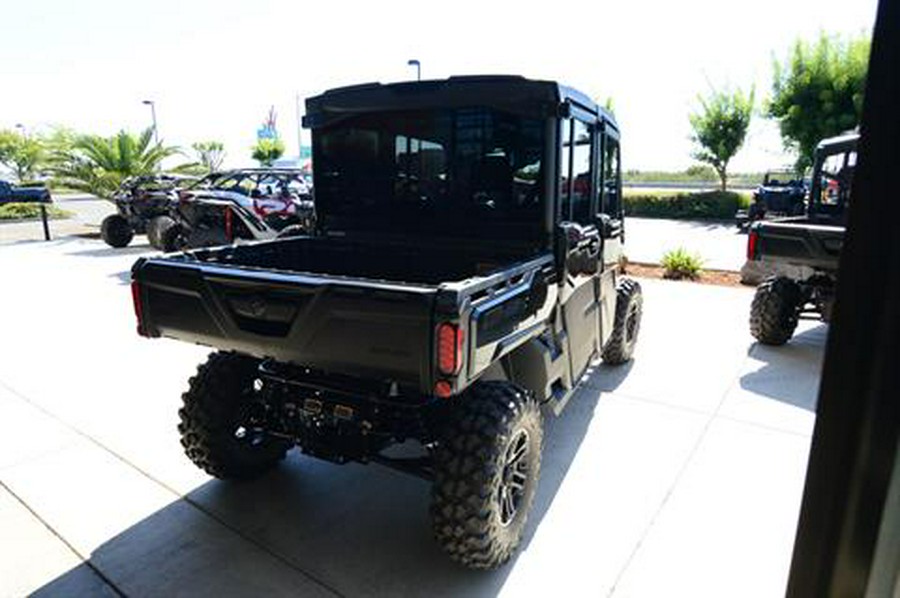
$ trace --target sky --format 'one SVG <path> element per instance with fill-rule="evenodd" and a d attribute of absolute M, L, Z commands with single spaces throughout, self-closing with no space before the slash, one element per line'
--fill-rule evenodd
<path fill-rule="evenodd" d="M 0 129 L 22 124 L 28 132 L 41 132 L 56 124 L 91 133 L 111 134 L 121 129 L 137 131 L 151 125 L 150 109 L 141 100 L 155 101 L 160 136 L 166 143 L 188 148 L 193 141 L 216 139 L 225 142 L 228 166 L 251 165 L 250 149 L 271 105 L 276 109 L 278 129 L 290 155 L 297 153 L 297 98 L 304 98 L 337 86 L 374 81 L 386 83 L 414 78 L 413 57 L 421 62 L 423 80 L 468 74 L 514 74 L 563 82 L 600 101 L 612 96 L 623 137 L 623 168 L 646 170 L 682 170 L 692 164 L 688 113 L 697 106 L 697 94 L 725 86 L 755 88 L 758 105 L 769 93 L 773 60 L 785 57 L 795 38 L 815 39 L 820 33 L 851 35 L 872 32 L 877 0 L 754 0 L 742 3 L 720 0 L 552 2 L 540 3 L 458 0 L 451 2 L 244 1 L 210 0 L 4 0 L 0 7 Z M 793 161 L 783 151 L 776 124 L 757 116 L 744 146 L 732 162 L 731 171 L 760 171 Z"/>

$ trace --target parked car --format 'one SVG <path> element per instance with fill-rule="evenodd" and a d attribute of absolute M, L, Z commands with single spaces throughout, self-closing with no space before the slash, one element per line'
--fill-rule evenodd
<path fill-rule="evenodd" d="M 197 180 L 197 177 L 184 176 L 171 174 L 151 174 L 126 178 L 113 196 L 117 212 L 105 218 L 101 224 L 101 236 L 108 245 L 119 248 L 127 246 L 136 234 L 147 234 L 150 244 L 155 247 L 159 247 L 157 231 L 166 225 L 171 207 L 177 200 L 178 189 Z"/>
<path fill-rule="evenodd" d="M 7 203 L 31 203 L 48 204 L 53 202 L 49 191 L 45 186 L 18 186 L 6 181 L 0 180 L 0 204 Z"/>
<path fill-rule="evenodd" d="M 431 515 L 435 537 L 452 559 L 472 568 L 495 568 L 508 560 L 520 542 L 540 476 L 544 413 L 560 415 L 596 357 L 615 365 L 631 360 L 641 323 L 642 295 L 638 282 L 622 276 L 619 267 L 624 237 L 618 128 L 612 116 L 585 95 L 556 83 L 512 77 L 455 77 L 445 81 L 345 87 L 308 99 L 305 124 L 313 129 L 317 221 L 315 235 L 194 251 L 137 260 L 132 270 L 132 290 L 140 335 L 168 337 L 217 348 L 190 381 L 180 413 L 181 444 L 190 460 L 220 479 L 251 478 L 273 467 L 295 446 L 308 455 L 337 463 L 376 462 L 432 481 Z M 418 456 L 387 454 L 387 449 L 408 439 L 418 442 Z"/>
<path fill-rule="evenodd" d="M 310 232 L 314 224 L 314 213 L 312 195 L 301 171 L 294 169 L 261 168 L 234 170 L 211 174 L 179 193 L 179 202 L 170 210 L 171 222 L 158 230 L 159 244 L 165 251 L 227 244 L 239 240 L 261 240 Z"/>
<path fill-rule="evenodd" d="M 751 204 L 747 210 L 737 210 L 735 220 L 738 227 L 743 229 L 753 222 L 767 218 L 772 218 L 801 215 L 805 213 L 808 187 L 801 176 L 792 171 L 784 170 L 767 172 L 761 185 L 754 191 Z"/>
<path fill-rule="evenodd" d="M 748 239 L 748 259 L 793 267 L 791 276 L 781 275 L 770 278 L 758 286 L 751 308 L 750 329 L 754 337 L 764 344 L 782 345 L 790 339 L 801 317 L 812 317 L 828 322 L 831 318 L 840 254 L 843 244 L 848 206 L 856 160 L 859 135 L 855 133 L 824 140 L 816 147 L 809 205 L 807 215 L 752 224 Z"/>

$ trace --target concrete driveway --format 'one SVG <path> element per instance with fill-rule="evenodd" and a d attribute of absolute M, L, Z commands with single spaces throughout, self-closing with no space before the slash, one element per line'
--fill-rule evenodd
<path fill-rule="evenodd" d="M 646 263 L 659 263 L 664 253 L 670 250 L 682 247 L 702 257 L 706 268 L 739 271 L 745 262 L 746 248 L 746 237 L 732 223 L 657 219 L 628 217 L 626 221 L 626 254 L 631 261 Z M 71 195 L 61 195 L 55 198 L 57 205 L 73 214 L 71 219 L 50 222 L 52 238 L 61 238 L 68 235 L 91 233 L 99 233 L 100 224 L 106 216 L 115 212 L 115 207 L 111 202 L 84 194 Z M 20 223 L 0 223 L 0 245 L 21 240 L 37 240 L 42 238 L 42 231 L 40 222 L 24 222 Z M 144 238 L 139 236 L 135 243 L 142 242 Z"/>
<path fill-rule="evenodd" d="M 700 256 L 703 260 L 704 268 L 737 271 L 745 264 L 747 236 L 731 223 L 658 219 L 628 217 L 626 221 L 626 254 L 630 261 L 649 263 L 658 263 L 666 252 L 681 247 Z"/>
<path fill-rule="evenodd" d="M 598 596 L 782 596 L 785 586 L 804 479 L 826 327 L 804 322 L 791 344 L 777 349 L 755 346 L 745 327 L 751 290 L 643 280 L 646 312 L 635 361 L 621 368 L 597 367 L 560 419 L 548 419 L 542 478 L 523 549 L 506 568 L 485 574 L 463 570 L 446 560 L 429 536 L 427 483 L 377 466 L 333 466 L 292 453 L 282 467 L 254 483 L 222 483 L 201 473 L 182 455 L 175 427 L 181 391 L 207 349 L 170 341 L 141 339 L 135 334 L 128 280 L 129 266 L 148 246 L 114 250 L 97 241 L 70 239 L 48 243 L 28 242 L 0 246 L 0 419 L 5 425 L 0 444 L 0 596 L 38 595 L 219 596 L 401 596 L 585 595 Z"/>

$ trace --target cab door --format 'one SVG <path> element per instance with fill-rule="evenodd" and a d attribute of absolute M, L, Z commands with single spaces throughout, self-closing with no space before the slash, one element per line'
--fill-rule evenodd
<path fill-rule="evenodd" d="M 624 231 L 624 216 L 621 183 L 620 146 L 618 133 L 609 123 L 605 123 L 602 132 L 598 137 L 599 145 L 598 160 L 596 165 L 599 175 L 596 206 L 597 212 L 595 219 L 602 239 L 601 262 L 600 273 L 598 277 L 598 299 L 600 306 L 600 347 L 605 344 L 611 333 L 614 323 L 616 303 L 616 279 L 619 262 L 623 256 Z"/>
<path fill-rule="evenodd" d="M 586 369 L 592 358 L 600 349 L 598 333 L 600 329 L 597 277 L 601 268 L 602 240 L 595 221 L 596 203 L 596 126 L 578 118 L 561 119 L 559 132 L 560 152 L 558 187 L 558 253 L 562 272 L 560 288 L 564 328 L 568 344 L 571 379 L 574 384 Z"/>

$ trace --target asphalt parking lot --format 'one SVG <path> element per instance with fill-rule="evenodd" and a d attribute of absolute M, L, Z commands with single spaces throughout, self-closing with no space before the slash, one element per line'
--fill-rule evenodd
<path fill-rule="evenodd" d="M 522 550 L 507 567 L 491 573 L 467 572 L 446 560 L 429 536 L 427 482 L 374 466 L 330 466 L 293 453 L 280 468 L 254 483 L 222 483 L 201 473 L 182 455 L 175 427 L 181 391 L 208 349 L 164 340 L 145 340 L 135 334 L 128 280 L 129 265 L 149 248 L 139 236 L 132 247 L 115 251 L 99 241 L 69 237 L 47 243 L 26 241 L 0 245 L 0 418 L 5 428 L 0 444 L 0 595 L 246 596 L 251 595 L 433 596 L 556 595 L 629 596 L 781 596 L 784 592 L 805 473 L 826 327 L 803 321 L 792 343 L 779 349 L 755 345 L 746 328 L 751 289 L 644 280 L 645 315 L 635 362 L 617 369 L 598 365 L 560 419 L 548 418 L 542 479 Z"/>

